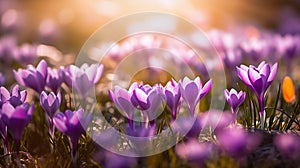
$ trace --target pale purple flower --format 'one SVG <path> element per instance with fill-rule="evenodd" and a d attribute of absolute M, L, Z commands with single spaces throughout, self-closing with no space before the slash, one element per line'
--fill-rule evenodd
<path fill-rule="evenodd" d="M 131 100 L 132 92 L 126 90 L 116 85 L 113 91 L 109 90 L 109 94 L 111 99 L 119 109 L 121 113 L 125 115 L 129 121 L 130 126 L 132 127 L 133 125 L 133 116 L 135 109 L 135 108 L 131 102 Z"/>
<path fill-rule="evenodd" d="M 190 110 L 190 114 L 194 114 L 196 106 L 201 99 L 209 92 L 212 86 L 212 80 L 210 80 L 203 86 L 202 87 L 202 83 L 199 77 L 198 77 L 193 80 L 192 80 L 187 77 L 186 77 L 181 81 L 179 83 L 180 91 L 183 98 L 188 105 Z"/>
<path fill-rule="evenodd" d="M 174 119 L 176 119 L 176 116 L 178 112 L 179 106 L 179 101 L 181 97 L 180 89 L 178 84 L 173 78 L 172 80 L 168 82 L 164 88 L 164 92 L 165 94 L 167 106 L 168 106 L 171 112 L 173 120 Z"/>
<path fill-rule="evenodd" d="M 27 69 L 18 69 L 18 71 L 13 70 L 15 78 L 18 83 L 22 85 L 30 88 L 34 90 L 39 93 L 41 93 L 44 89 L 46 84 L 47 74 L 48 73 L 47 70 L 48 66 L 46 61 L 45 60 L 41 60 L 37 66 L 36 68 L 31 65 L 29 65 L 28 64 Z"/>
<path fill-rule="evenodd" d="M 238 108 L 244 101 L 246 97 L 246 93 L 242 91 L 241 90 L 238 94 L 237 91 L 235 89 L 231 89 L 229 92 L 226 88 L 226 90 L 224 90 L 224 95 L 226 100 L 231 107 L 232 111 L 233 114 L 235 119 L 233 120 L 236 120 Z"/>
<path fill-rule="evenodd" d="M 79 68 L 73 65 L 71 65 L 64 70 L 64 80 L 67 85 L 71 86 L 81 95 L 84 100 L 92 87 L 99 81 L 101 77 L 103 72 L 103 68 L 104 68 L 102 64 L 98 65 L 98 64 L 87 65 L 89 64 L 84 64 Z"/>
<path fill-rule="evenodd" d="M 24 128 L 25 128 L 31 119 L 34 110 L 34 106 L 32 104 L 31 106 L 27 103 L 22 104 L 16 107 L 15 107 L 8 102 L 7 102 L 3 104 L 1 111 L 1 120 L 6 124 L 9 131 L 14 139 L 16 145 L 17 153 L 19 150 L 20 146 L 20 142 Z"/>
<path fill-rule="evenodd" d="M 48 67 L 48 72 L 46 86 L 50 88 L 53 92 L 57 93 L 57 90 L 58 92 L 63 82 L 63 69 L 61 68 L 57 69 L 51 68 Z"/>
<path fill-rule="evenodd" d="M 56 128 L 61 132 L 69 136 L 71 144 L 72 144 L 72 159 L 76 159 L 78 141 L 81 135 L 85 134 L 86 130 L 90 124 L 92 119 L 92 113 L 90 113 L 86 115 L 83 109 L 81 108 L 76 111 L 67 110 L 63 113 L 61 112 L 57 113 L 54 117 L 54 121 L 53 121 Z"/>
<path fill-rule="evenodd" d="M 264 127 L 265 114 L 264 107 L 264 96 L 266 91 L 276 76 L 278 67 L 278 65 L 276 62 L 272 67 L 264 61 L 260 63 L 258 67 L 251 65 L 248 67 L 244 65 L 239 66 L 241 67 L 236 67 L 238 76 L 256 95 L 258 99 L 260 108 L 261 126 L 262 130 Z"/>
<path fill-rule="evenodd" d="M 193 138 L 197 138 L 199 134 L 202 129 L 202 127 L 201 120 L 199 116 L 192 116 L 180 115 L 171 125 L 176 132 L 180 133 L 180 135 L 186 135 L 184 136 L 190 139 Z"/>

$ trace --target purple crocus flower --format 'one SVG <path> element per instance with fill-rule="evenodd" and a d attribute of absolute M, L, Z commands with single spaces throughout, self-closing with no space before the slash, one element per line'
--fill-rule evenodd
<path fill-rule="evenodd" d="M 62 68 L 58 69 L 48 68 L 48 72 L 46 86 L 48 86 L 53 92 L 58 93 L 56 92 L 60 89 L 62 82 L 63 84 L 63 70 Z"/>
<path fill-rule="evenodd" d="M 56 128 L 61 132 L 69 136 L 72 147 L 72 158 L 74 162 L 76 158 L 78 141 L 81 135 L 85 134 L 86 130 L 90 124 L 92 119 L 92 113 L 90 113 L 86 115 L 83 109 L 81 108 L 76 111 L 66 110 L 64 113 L 60 112 L 55 115 L 53 121 Z"/>
<path fill-rule="evenodd" d="M 10 93 L 5 87 L 1 87 L 0 90 L 0 108 L 3 106 L 1 105 L 8 101 L 14 107 L 16 107 L 24 103 L 27 95 L 27 91 L 25 90 L 21 91 L 19 87 L 19 85 L 15 85 L 12 89 Z"/>
<path fill-rule="evenodd" d="M 260 63 L 258 67 L 251 65 L 248 67 L 244 65 L 239 66 L 241 67 L 236 67 L 239 78 L 254 92 L 258 99 L 260 108 L 261 127 L 263 130 L 264 126 L 265 119 L 264 100 L 264 96 L 266 91 L 276 76 L 278 67 L 278 65 L 276 62 L 272 67 L 264 61 Z"/>
<path fill-rule="evenodd" d="M 201 128 L 204 128 L 208 126 L 213 128 L 215 132 L 221 131 L 227 127 L 232 123 L 232 113 L 231 113 L 227 111 L 223 111 L 215 110 L 211 109 L 211 110 L 204 113 L 200 116 L 200 120 Z"/>
<path fill-rule="evenodd" d="M 132 105 L 131 100 L 132 93 L 131 92 L 124 89 L 118 86 L 116 86 L 112 92 L 110 89 L 109 94 L 111 99 L 120 110 L 120 112 L 124 114 L 127 118 L 129 120 L 129 124 L 132 128 L 133 126 L 133 116 L 135 109 L 136 108 Z"/>
<path fill-rule="evenodd" d="M 16 146 L 17 153 L 19 151 L 20 147 L 20 142 L 24 128 L 25 128 L 31 119 L 34 110 L 34 106 L 32 104 L 31 106 L 27 103 L 22 104 L 16 107 L 15 107 L 8 102 L 7 102 L 3 104 L 1 112 L 1 120 L 6 124 L 9 131 L 14 139 Z"/>
<path fill-rule="evenodd" d="M 231 89 L 229 92 L 227 89 L 224 91 L 224 95 L 226 100 L 231 107 L 233 115 L 235 121 L 235 123 L 237 119 L 237 115 L 238 107 L 244 102 L 246 95 L 246 93 L 242 91 L 241 90 L 238 94 L 237 91 L 235 89 Z"/>
<path fill-rule="evenodd" d="M 164 91 L 166 99 L 167 106 L 168 106 L 171 112 L 172 116 L 172 117 L 175 121 L 179 106 L 179 102 L 181 95 L 178 83 L 173 79 L 172 80 L 168 82 L 164 88 Z"/>
<path fill-rule="evenodd" d="M 34 90 L 39 93 L 41 93 L 44 89 L 46 84 L 47 74 L 47 68 L 48 66 L 46 61 L 45 60 L 41 60 L 35 69 L 32 65 L 27 66 L 27 69 L 18 69 L 18 71 L 13 70 L 15 78 L 18 83 L 22 85 L 30 88 Z"/>
<path fill-rule="evenodd" d="M 133 87 L 131 87 L 132 91 L 131 101 L 134 106 L 142 110 L 146 117 L 147 116 L 149 121 L 153 121 L 158 114 L 159 116 L 159 111 L 160 109 L 162 113 L 163 107 L 162 109 L 163 102 L 165 99 L 163 88 L 162 86 L 157 84 L 152 87 L 149 85 L 143 85 L 143 84 L 136 87 L 135 88 L 136 84 L 133 84 Z"/>
<path fill-rule="evenodd" d="M 183 98 L 188 105 L 190 110 L 191 114 L 194 114 L 197 103 L 209 92 L 212 86 L 212 80 L 210 80 L 203 86 L 202 87 L 202 83 L 199 77 L 198 77 L 193 80 L 192 80 L 187 77 L 186 77 L 181 81 L 179 83 L 180 91 Z"/>
<path fill-rule="evenodd" d="M 0 86 L 3 86 L 5 82 L 5 77 L 0 71 Z"/>
<path fill-rule="evenodd" d="M 61 94 L 59 91 L 57 95 L 56 94 L 52 92 L 48 95 L 43 91 L 40 96 L 40 102 L 41 106 L 46 113 L 49 120 L 50 134 L 52 137 L 54 133 L 53 120 L 53 118 L 55 114 L 59 108 L 61 103 Z"/>
<path fill-rule="evenodd" d="M 89 66 L 88 64 L 84 64 L 79 68 L 73 65 L 71 65 L 65 69 L 64 74 L 64 80 L 67 85 L 71 86 L 80 94 L 83 99 L 85 99 L 88 94 L 88 93 L 93 86 L 99 81 L 101 77 L 103 72 L 103 68 L 104 68 L 102 64 L 98 65 L 99 64 L 93 64 Z"/>
<path fill-rule="evenodd" d="M 15 50 L 17 47 L 16 37 L 12 36 L 5 36 L 0 39 L 0 56 L 1 60 L 7 63 L 10 63 L 13 59 L 14 58 L 16 53 L 15 54 Z"/>

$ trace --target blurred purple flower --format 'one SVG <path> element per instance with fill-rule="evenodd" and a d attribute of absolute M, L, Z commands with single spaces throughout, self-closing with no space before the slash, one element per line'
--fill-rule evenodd
<path fill-rule="evenodd" d="M 178 84 L 173 78 L 172 80 L 168 82 L 164 88 L 164 92 L 166 99 L 167 106 L 168 106 L 171 112 L 173 120 L 175 120 L 177 115 L 178 111 L 180 104 L 179 106 L 179 101 L 181 97 L 180 89 Z"/>
<path fill-rule="evenodd" d="M 24 103 L 26 99 L 27 95 L 27 91 L 25 90 L 21 91 L 19 87 L 19 85 L 15 85 L 12 89 L 10 93 L 5 87 L 1 87 L 0 90 L 0 109 L 4 103 L 8 101 L 14 107 L 16 107 Z"/>
<path fill-rule="evenodd" d="M 226 100 L 231 107 L 233 115 L 235 121 L 236 123 L 237 118 L 237 114 L 238 108 L 244 101 L 246 97 L 246 93 L 242 91 L 241 90 L 238 94 L 237 91 L 235 89 L 231 89 L 230 92 L 226 89 L 224 92 L 224 95 Z"/>
<path fill-rule="evenodd" d="M 200 123 L 202 128 L 204 128 L 208 126 L 213 127 L 211 128 L 215 131 L 221 131 L 230 125 L 233 119 L 232 113 L 226 111 L 222 112 L 224 111 L 213 110 L 213 109 L 209 111 L 204 113 L 200 116 Z"/>
<path fill-rule="evenodd" d="M 253 61 L 258 62 L 256 61 L 263 59 L 261 58 L 266 58 L 269 54 L 269 48 L 268 43 L 265 39 L 261 38 L 250 38 L 249 40 L 245 41 L 241 44 L 241 49 L 243 50 L 244 54 L 248 56 L 247 58 L 250 58 L 252 62 Z"/>
<path fill-rule="evenodd" d="M 197 138 L 199 134 L 202 129 L 202 127 L 201 120 L 199 116 L 193 117 L 195 116 L 189 116 L 181 115 L 175 120 L 174 121 L 171 126 L 173 127 L 175 131 L 176 131 L 182 135 L 186 135 L 184 136 L 190 139 L 193 138 L 197 139 Z"/>
<path fill-rule="evenodd" d="M 124 114 L 127 118 L 131 127 L 133 126 L 133 116 L 135 109 L 136 108 L 132 105 L 131 100 L 132 92 L 126 90 L 118 86 L 115 86 L 114 91 L 109 90 L 109 94 L 111 99 L 120 110 L 120 112 Z"/>
<path fill-rule="evenodd" d="M 5 36 L 0 39 L 0 56 L 1 60 L 7 63 L 10 63 L 13 59 L 14 57 L 15 59 L 15 49 L 17 48 L 17 44 L 16 39 L 14 36 Z"/>
<path fill-rule="evenodd" d="M 5 83 L 5 77 L 0 71 L 0 86 L 3 86 Z"/>
<path fill-rule="evenodd" d="M 266 115 L 264 109 L 264 96 L 266 91 L 276 76 L 278 67 L 278 65 L 276 62 L 272 67 L 264 61 L 260 63 L 258 67 L 251 65 L 248 67 L 244 65 L 239 66 L 241 67 L 236 67 L 238 76 L 256 95 L 258 99 L 260 108 L 261 127 L 263 130 L 264 126 L 265 116 Z"/>
<path fill-rule="evenodd" d="M 197 164 L 198 167 L 202 167 L 202 165 L 210 156 L 213 148 L 213 144 L 209 143 L 202 143 L 198 142 L 195 138 L 195 140 L 189 140 L 187 143 L 183 144 L 177 144 L 176 149 L 175 147 L 177 155 L 183 159 L 184 159 L 195 164 Z"/>
<path fill-rule="evenodd" d="M 60 89 L 62 82 L 63 84 L 63 70 L 62 68 L 58 69 L 49 68 L 48 66 L 48 73 L 47 77 L 46 86 L 48 86 L 53 92 L 58 93 L 56 92 Z"/>
<path fill-rule="evenodd" d="M 47 74 L 48 73 L 47 70 L 48 66 L 46 61 L 45 60 L 41 60 L 35 69 L 32 65 L 27 66 L 27 69 L 18 69 L 18 71 L 13 70 L 15 78 L 18 83 L 22 85 L 30 88 L 34 90 L 39 93 L 41 93 L 44 89 L 46 84 Z"/>
<path fill-rule="evenodd" d="M 81 95 L 82 99 L 85 99 L 89 92 L 92 87 L 99 81 L 101 77 L 103 72 L 103 68 L 104 68 L 102 64 L 98 65 L 98 64 L 87 65 L 89 64 L 84 64 L 79 68 L 73 65 L 71 65 L 64 70 L 64 80 L 67 85 L 71 87 L 71 86 Z"/>
<path fill-rule="evenodd" d="M 3 104 L 1 111 L 2 115 L 1 116 L 1 120 L 6 124 L 9 131 L 14 139 L 16 146 L 17 153 L 19 151 L 20 147 L 20 142 L 24 128 L 25 128 L 31 119 L 34 110 L 34 106 L 32 104 L 31 106 L 27 103 L 22 104 L 16 107 L 15 107 L 8 102 L 7 102 Z"/>
<path fill-rule="evenodd" d="M 241 157 L 245 156 L 257 148 L 260 143 L 261 139 L 261 137 L 257 134 L 258 135 L 250 134 L 246 133 L 244 129 L 237 127 L 231 127 L 233 128 L 228 128 L 217 132 L 216 135 L 218 142 L 222 149 L 226 151 L 229 155 L 236 157 Z"/>
<path fill-rule="evenodd" d="M 296 135 L 290 134 L 278 134 L 274 139 L 274 143 L 281 153 L 290 158 L 295 159 L 295 160 L 300 158 L 300 137 Z"/>
<path fill-rule="evenodd" d="M 186 77 L 181 81 L 180 79 L 179 85 L 181 94 L 186 103 L 188 104 L 190 112 L 192 115 L 194 114 L 197 103 L 209 92 L 212 86 L 212 80 L 210 80 L 203 86 L 202 87 L 202 83 L 199 77 L 198 77 L 193 80 L 191 80 L 187 77 Z"/>
<path fill-rule="evenodd" d="M 49 121 L 50 135 L 53 136 L 54 132 L 53 118 L 55 114 L 59 108 L 61 103 L 61 94 L 59 91 L 57 95 L 56 94 L 52 92 L 47 95 L 44 91 L 43 91 L 40 96 L 40 102 L 41 106 L 46 114 L 48 118 Z"/>
<path fill-rule="evenodd" d="M 61 132 L 69 136 L 71 144 L 72 144 L 72 157 L 74 161 L 76 158 L 78 141 L 81 135 L 85 134 L 86 130 L 90 124 L 92 119 L 92 113 L 90 113 L 86 115 L 83 109 L 81 108 L 76 111 L 66 110 L 64 113 L 60 112 L 55 115 L 53 119 L 54 124 L 57 129 Z"/>
<path fill-rule="evenodd" d="M 27 64 L 31 63 L 36 59 L 38 55 L 37 54 L 37 46 L 28 44 L 24 44 L 19 47 L 14 49 L 16 50 L 15 59 L 16 61 L 23 64 Z"/>

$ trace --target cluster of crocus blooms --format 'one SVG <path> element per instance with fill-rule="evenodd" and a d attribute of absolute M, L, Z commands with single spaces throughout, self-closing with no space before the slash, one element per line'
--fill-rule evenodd
<path fill-rule="evenodd" d="M 25 100 L 27 95 L 27 91 L 21 91 L 18 85 L 15 85 L 10 92 L 4 87 L 1 87 L 0 98 L 1 96 L 0 102 L 1 114 L 0 112 L 1 120 L 1 134 L 5 145 L 8 153 L 9 151 L 10 153 L 7 140 L 7 130 L 9 131 L 13 138 L 16 146 L 16 150 L 18 154 L 20 147 L 20 143 L 23 131 L 31 119 L 34 110 L 34 106 L 33 105 L 29 105 Z"/>
<path fill-rule="evenodd" d="M 120 110 L 129 120 L 130 125 L 134 124 L 133 123 L 133 116 L 136 109 L 141 110 L 145 117 L 146 115 L 149 121 L 153 121 L 154 117 L 158 116 L 161 111 L 164 102 L 166 102 L 174 121 L 178 112 L 180 105 L 180 99 L 182 98 L 187 104 L 189 108 L 192 115 L 194 114 L 196 106 L 201 99 L 210 91 L 212 83 L 210 79 L 203 87 L 201 81 L 199 77 L 192 80 L 186 77 L 181 81 L 181 79 L 178 83 L 173 79 L 167 83 L 165 87 L 158 84 L 151 86 L 147 84 L 142 84 L 134 83 L 130 86 L 128 90 L 115 86 L 114 90 L 109 92 L 111 99 L 116 105 Z"/>
<path fill-rule="evenodd" d="M 237 72 L 238 76 L 246 85 L 248 87 L 254 92 L 257 98 L 259 103 L 260 113 L 261 126 L 262 130 L 264 128 L 266 113 L 264 109 L 264 98 L 266 91 L 272 82 L 275 78 L 277 73 L 278 65 L 276 62 L 272 67 L 264 61 L 260 63 L 258 67 L 251 65 L 248 67 L 244 65 L 242 65 L 239 67 L 237 67 Z"/>

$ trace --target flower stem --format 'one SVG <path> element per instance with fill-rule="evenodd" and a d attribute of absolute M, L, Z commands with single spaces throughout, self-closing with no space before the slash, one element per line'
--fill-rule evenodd
<path fill-rule="evenodd" d="M 264 129 L 265 121 L 266 114 L 264 108 L 264 97 L 262 96 L 259 97 L 259 101 L 260 115 L 260 119 L 261 129 L 263 130 Z"/>

